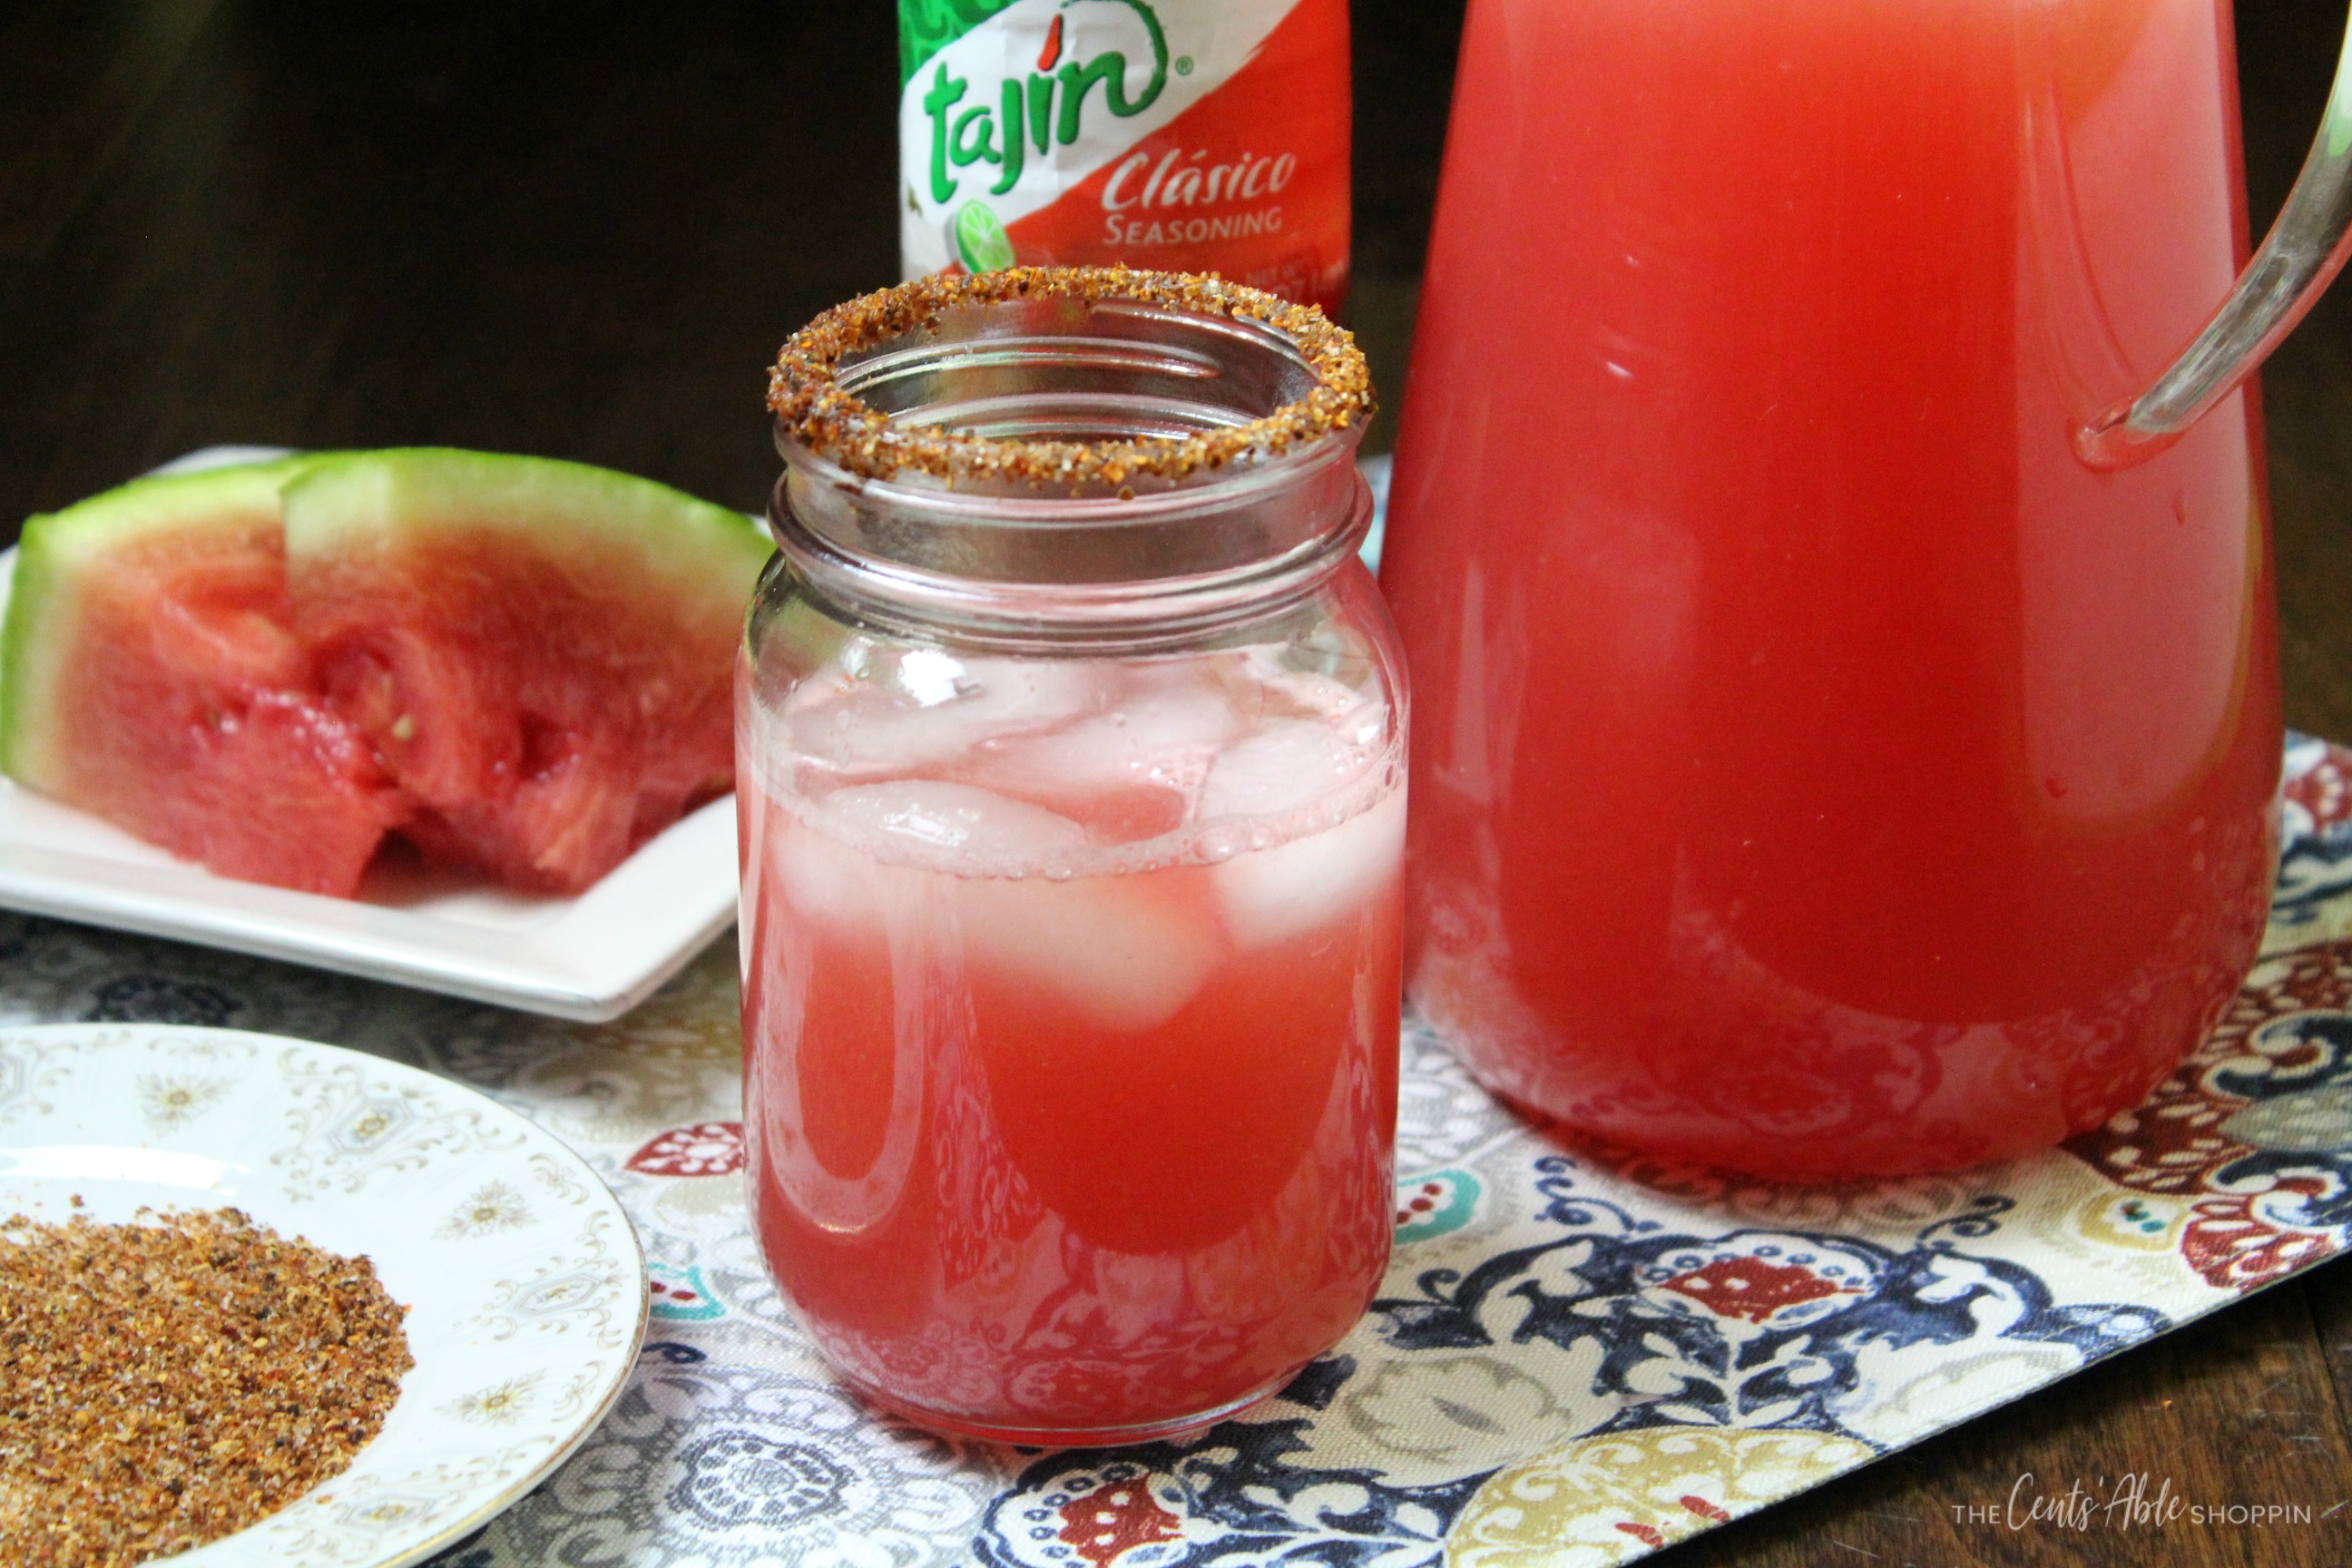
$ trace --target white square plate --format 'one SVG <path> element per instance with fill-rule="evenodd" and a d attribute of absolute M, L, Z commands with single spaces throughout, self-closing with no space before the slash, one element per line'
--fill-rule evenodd
<path fill-rule="evenodd" d="M 355 900 L 342 900 L 222 878 L 97 819 L 0 778 L 0 907 L 257 954 L 562 1017 L 595 1022 L 614 1018 L 642 1001 L 729 924 L 735 915 L 737 872 L 732 796 L 710 802 L 656 837 L 584 893 L 568 898 L 512 893 L 476 877 L 379 861 Z M 179 472 L 283 455 L 279 448 L 217 447 L 193 454 L 157 472 Z M 15 563 L 15 551 L 0 554 L 0 608 Z"/>

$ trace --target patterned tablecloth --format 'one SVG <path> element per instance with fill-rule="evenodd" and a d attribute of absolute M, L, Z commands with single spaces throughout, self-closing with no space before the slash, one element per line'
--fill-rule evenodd
<path fill-rule="evenodd" d="M 2352 753 L 2302 741 L 2289 749 L 2285 857 L 2263 960 L 2202 1051 L 2142 1109 L 2048 1155 L 1961 1174 L 1793 1190 L 1692 1169 L 1612 1168 L 1564 1152 L 1488 1100 L 1423 1029 L 1406 1029 L 1395 1259 L 1374 1310 L 1280 1398 L 1190 1443 L 1048 1453 L 954 1442 L 886 1423 L 840 1389 L 782 1310 L 745 1224 L 735 960 L 722 942 L 636 1013 L 608 1026 L 570 1025 L 264 963 L 36 920 L 0 917 L 0 1022 L 121 1019 L 229 1026 L 333 1041 L 421 1065 L 478 1087 L 569 1141 L 621 1194 L 651 1258 L 654 1327 L 630 1388 L 584 1450 L 521 1505 L 436 1562 L 444 1568 L 755 1563 L 1100 1568 L 1289 1563 L 1388 1567 L 1614 1564 L 1779 1500 L 2066 1375 L 2343 1249 L 2352 1224 Z"/>

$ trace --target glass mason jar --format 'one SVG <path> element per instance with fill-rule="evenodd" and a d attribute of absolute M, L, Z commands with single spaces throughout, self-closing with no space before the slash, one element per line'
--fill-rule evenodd
<path fill-rule="evenodd" d="M 928 1426 L 1040 1445 L 1129 1441 L 1201 1426 L 1276 1391 L 1360 1316 L 1386 1265 L 1392 1223 L 1405 728 L 1403 672 L 1386 611 L 1356 555 L 1370 499 L 1351 461 L 1370 403 L 1360 354 L 1317 312 L 1217 281 L 1115 270 L 1022 271 L 921 280 L 836 308 L 788 342 L 772 387 L 785 469 L 771 509 L 779 551 L 752 604 L 737 684 L 746 1102 L 752 1205 L 766 1260 L 808 1331 L 852 1384 Z"/>

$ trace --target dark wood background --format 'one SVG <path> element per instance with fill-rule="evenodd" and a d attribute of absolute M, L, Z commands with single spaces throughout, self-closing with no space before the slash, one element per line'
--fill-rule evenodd
<path fill-rule="evenodd" d="M 825 305 L 896 278 L 894 8 L 884 0 L 776 0 L 686 6 L 371 0 L 0 0 L 0 530 L 207 443 L 267 443 L 315 447 L 435 442 L 570 457 L 641 472 L 750 510 L 776 472 L 761 404 L 764 367 L 782 336 Z M 2352 1263 L 2326 1267 L 2042 1394 L 1660 1559 L 1676 1564 L 2320 1564 L 2352 1558 Z M 2303 729 L 2352 738 L 2352 296 L 2324 302 L 2265 375 L 2289 718 Z M 1350 314 L 1390 396 L 1400 391 L 1445 118 L 1460 0 L 1356 0 L 1357 284 Z M 2247 0 L 2238 22 L 2252 214 L 2261 226 L 2283 199 L 2323 105 L 2344 19 L 2333 0 Z M 2195 1501 L 2306 1503 L 2325 1524 L 2119 1534 L 1971 1523 L 1955 1510 L 2001 1499 L 2026 1470 L 2052 1492 L 2140 1471 Z"/>

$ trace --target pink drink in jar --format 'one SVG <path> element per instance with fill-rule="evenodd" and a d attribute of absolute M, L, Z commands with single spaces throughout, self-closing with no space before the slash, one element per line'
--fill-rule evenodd
<path fill-rule="evenodd" d="M 780 1283 L 818 1344 L 859 1387 L 932 1425 L 1030 1442 L 1113 1441 L 1198 1426 L 1278 1388 L 1360 1314 L 1387 1258 L 1392 1200 L 1403 812 L 1401 695 L 1386 617 L 1350 550 L 1365 519 L 1349 455 L 1360 419 L 1287 451 L 1220 465 L 1146 492 L 1131 472 L 1077 498 L 1013 480 L 976 508 L 1068 520 L 1054 558 L 999 559 L 1002 515 L 976 519 L 967 476 L 955 492 L 839 469 L 786 408 L 782 563 L 756 605 L 738 689 L 748 1122 L 760 1238 Z M 940 360 L 908 414 L 944 402 L 983 429 L 1014 416 L 1001 405 L 984 422 L 956 387 L 973 344 L 1015 329 L 1038 361 L 993 395 L 1003 405 L 1066 408 L 1065 363 L 1118 332 L 1123 352 L 1239 356 L 1232 397 L 1295 402 L 1308 368 L 1279 332 L 1110 310 L 1084 298 L 961 305 L 893 337 Z M 1090 384 L 1084 433 L 1103 446 L 1136 418 L 1116 390 Z M 957 611 L 893 600 L 889 567 L 956 583 Z M 1092 564 L 1089 582 L 1044 582 L 1045 559 Z M 1232 486 L 1256 487 L 1247 529 L 1232 529 Z M 905 383 L 840 373 L 876 404 Z M 1181 578 L 1186 605 L 1154 602 L 1150 584 Z M 979 291 L 949 279 L 912 286 L 956 301 Z M 1204 610 L 1200 584 L 1226 574 L 1225 602 Z M 996 444 L 1037 447 L 1036 426 Z"/>

